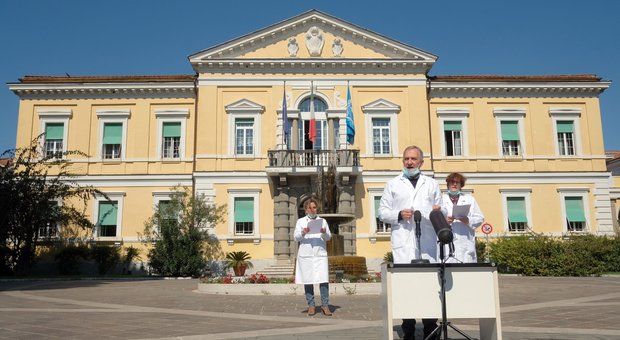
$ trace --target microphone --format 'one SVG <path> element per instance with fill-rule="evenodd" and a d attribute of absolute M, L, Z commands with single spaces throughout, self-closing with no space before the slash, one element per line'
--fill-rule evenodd
<path fill-rule="evenodd" d="M 416 224 L 416 229 L 415 234 L 418 239 L 421 237 L 421 229 L 420 224 L 422 216 L 421 215 L 420 211 L 416 210 L 413 215 L 415 224 Z"/>
<path fill-rule="evenodd" d="M 447 222 L 443 214 L 438 210 L 434 210 L 430 213 L 429 218 L 434 229 L 437 235 L 438 241 L 444 244 L 453 242 L 453 233 L 451 227 Z"/>

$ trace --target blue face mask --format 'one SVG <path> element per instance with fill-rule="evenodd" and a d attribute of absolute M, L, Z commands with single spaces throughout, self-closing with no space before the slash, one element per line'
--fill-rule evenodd
<path fill-rule="evenodd" d="M 455 191 L 449 190 L 448 193 L 450 196 L 457 196 L 461 194 L 461 193 L 460 189 L 459 191 Z"/>
<path fill-rule="evenodd" d="M 420 172 L 419 168 L 409 169 L 404 167 L 402 171 L 404 176 L 408 178 L 416 178 L 420 173 Z"/>
<path fill-rule="evenodd" d="M 317 217 L 317 214 L 308 213 L 307 215 L 309 217 L 307 218 L 314 219 Z"/>

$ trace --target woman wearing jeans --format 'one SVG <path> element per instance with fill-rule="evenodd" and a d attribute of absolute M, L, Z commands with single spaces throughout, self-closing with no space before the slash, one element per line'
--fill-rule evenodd
<path fill-rule="evenodd" d="M 326 220 L 317 216 L 318 201 L 312 197 L 304 203 L 304 209 L 307 215 L 298 219 L 294 233 L 295 240 L 299 242 L 299 246 L 296 263 L 295 280 L 295 284 L 304 284 L 304 289 L 308 307 L 307 315 L 311 316 L 316 313 L 316 308 L 314 298 L 314 284 L 319 284 L 322 305 L 320 310 L 327 316 L 333 315 L 329 308 L 329 283 L 328 260 L 326 246 L 326 242 L 332 237 Z"/>

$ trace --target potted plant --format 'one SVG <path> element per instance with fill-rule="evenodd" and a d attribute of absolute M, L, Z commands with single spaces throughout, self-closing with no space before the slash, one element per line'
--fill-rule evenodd
<path fill-rule="evenodd" d="M 251 258 L 250 254 L 245 251 L 235 251 L 226 253 L 226 258 L 224 262 L 224 268 L 227 269 L 232 268 L 234 272 L 235 276 L 244 276 L 246 268 L 252 268 L 253 264 L 249 261 Z"/>

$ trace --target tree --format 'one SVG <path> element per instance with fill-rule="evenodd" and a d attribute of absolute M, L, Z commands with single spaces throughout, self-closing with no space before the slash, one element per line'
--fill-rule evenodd
<path fill-rule="evenodd" d="M 40 237 L 39 230 L 44 229 L 50 225 L 59 225 L 63 227 L 76 226 L 82 229 L 89 229 L 95 227 L 85 214 L 88 200 L 96 194 L 106 196 L 91 186 L 82 186 L 75 182 L 75 176 L 71 171 L 71 163 L 66 157 L 71 155 L 87 157 L 84 153 L 73 151 L 46 155 L 41 149 L 43 134 L 32 140 L 30 145 L 24 148 L 7 150 L 0 157 L 12 159 L 12 165 L 2 168 L 0 174 L 0 274 L 28 274 L 34 263 L 37 245 Z"/>
<path fill-rule="evenodd" d="M 156 209 L 153 216 L 146 221 L 142 239 L 144 243 L 152 245 L 148 253 L 149 265 L 154 273 L 166 276 L 199 276 L 206 268 L 209 262 L 223 257 L 218 239 L 208 233 L 207 226 L 216 224 L 222 221 L 226 207 L 213 204 L 207 202 L 204 194 L 196 195 L 192 194 L 191 189 L 176 187 L 169 201 L 164 204 L 160 203 Z"/>

